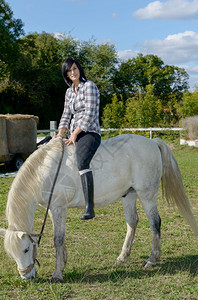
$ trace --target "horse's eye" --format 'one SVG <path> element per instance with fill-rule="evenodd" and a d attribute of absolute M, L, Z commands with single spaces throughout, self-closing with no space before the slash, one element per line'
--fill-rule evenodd
<path fill-rule="evenodd" d="M 25 253 L 27 253 L 29 251 L 29 247 L 25 249 L 24 252 Z"/>

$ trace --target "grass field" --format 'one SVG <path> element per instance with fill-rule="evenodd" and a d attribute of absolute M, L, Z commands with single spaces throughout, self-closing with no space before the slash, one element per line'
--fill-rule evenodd
<path fill-rule="evenodd" d="M 162 200 L 160 192 L 158 203 L 158 207 L 162 222 L 162 247 L 161 260 L 153 269 L 145 271 L 140 267 L 150 254 L 152 237 L 146 216 L 139 202 L 138 207 L 139 221 L 132 252 L 125 265 L 119 266 L 114 266 L 116 259 L 120 253 L 126 232 L 125 220 L 120 200 L 107 208 L 96 209 L 96 218 L 85 223 L 79 219 L 82 211 L 71 209 L 66 222 L 66 236 L 68 256 L 68 262 L 64 274 L 64 284 L 51 284 L 50 279 L 54 269 L 55 259 L 55 253 L 53 245 L 53 238 L 52 225 L 48 217 L 44 236 L 41 241 L 37 257 L 41 264 L 34 282 L 21 281 L 15 263 L 8 257 L 3 247 L 3 239 L 0 240 L 0 299 L 119 299 L 198 299 L 198 245 L 197 240 L 189 227 L 179 213 Z M 196 216 L 198 216 L 198 189 L 197 185 L 198 179 L 198 149 L 185 146 L 180 146 L 175 141 L 171 146 L 180 167 L 185 187 Z M 0 178 L 0 227 L 6 227 L 5 213 L 6 201 L 12 178 Z M 39 232 L 44 218 L 44 210 L 40 207 L 35 214 L 35 232 Z"/>

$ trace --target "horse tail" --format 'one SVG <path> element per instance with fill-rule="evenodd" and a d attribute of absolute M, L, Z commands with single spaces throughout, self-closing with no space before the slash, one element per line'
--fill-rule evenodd
<path fill-rule="evenodd" d="M 153 140 L 157 143 L 157 144 L 161 152 L 163 168 L 161 181 L 162 187 L 162 192 L 163 198 L 166 198 L 167 202 L 172 204 L 176 204 L 180 212 L 186 220 L 191 227 L 194 233 L 198 236 L 198 226 L 195 218 L 188 198 L 185 192 L 185 189 L 182 180 L 180 171 L 176 160 L 170 148 L 161 140 L 162 139 L 157 138 Z"/>

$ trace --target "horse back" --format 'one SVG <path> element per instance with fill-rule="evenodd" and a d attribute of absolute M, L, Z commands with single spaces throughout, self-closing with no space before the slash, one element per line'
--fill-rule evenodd
<path fill-rule="evenodd" d="M 119 198 L 126 193 L 129 188 L 134 188 L 137 192 L 139 189 L 146 190 L 154 186 L 159 186 L 162 172 L 162 163 L 160 151 L 156 143 L 142 136 L 136 135 L 126 134 L 124 135 L 120 135 L 102 142 L 93 159 L 91 165 L 95 179 L 96 198 L 98 194 L 102 198 L 108 198 L 108 196 L 113 194 Z"/>

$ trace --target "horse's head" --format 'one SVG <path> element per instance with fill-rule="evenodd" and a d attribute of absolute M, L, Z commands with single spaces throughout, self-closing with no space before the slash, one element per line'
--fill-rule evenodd
<path fill-rule="evenodd" d="M 35 278 L 36 272 L 35 264 L 36 260 L 37 246 L 37 241 L 34 240 L 30 235 L 26 233 L 21 231 L 0 229 L 0 235 L 4 237 L 4 246 L 7 253 L 16 261 L 19 273 L 21 277 L 22 278 L 28 280 L 32 280 Z"/>

